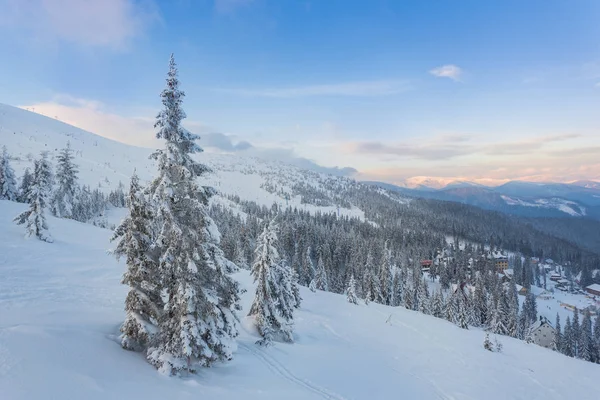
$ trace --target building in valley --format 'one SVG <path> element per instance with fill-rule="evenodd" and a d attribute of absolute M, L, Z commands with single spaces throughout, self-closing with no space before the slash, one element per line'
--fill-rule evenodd
<path fill-rule="evenodd" d="M 555 331 L 553 327 L 548 320 L 544 317 L 540 315 L 540 319 L 533 324 L 531 328 L 531 334 L 534 343 L 540 346 L 548 348 L 552 348 L 554 337 Z"/>

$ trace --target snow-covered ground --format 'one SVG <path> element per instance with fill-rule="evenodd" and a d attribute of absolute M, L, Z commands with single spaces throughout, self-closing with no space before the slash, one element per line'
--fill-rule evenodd
<path fill-rule="evenodd" d="M 252 282 L 247 271 L 237 272 L 236 277 L 248 291 L 243 295 L 239 341 L 234 360 L 183 378 L 170 378 L 159 375 L 139 354 L 122 350 L 114 339 L 124 315 L 123 304 L 126 288 L 119 283 L 124 267 L 107 254 L 111 231 L 72 221 L 49 218 L 50 229 L 56 241 L 51 244 L 23 237 L 23 228 L 10 221 L 25 205 L 0 200 L 0 398 L 10 400 L 67 399 L 249 399 L 486 399 L 596 399 L 600 366 L 566 357 L 532 344 L 502 337 L 503 353 L 492 353 L 483 349 L 484 332 L 474 329 L 465 331 L 445 321 L 407 310 L 373 304 L 356 306 L 346 302 L 344 296 L 302 289 L 303 305 L 296 315 L 295 344 L 280 344 L 264 349 L 253 344 L 258 339 L 252 327 L 244 317 L 253 295 Z"/>
<path fill-rule="evenodd" d="M 572 201 L 560 198 L 546 198 L 527 200 L 512 197 L 505 195 L 501 195 L 501 197 L 508 205 L 512 205 L 551 209 L 555 209 L 572 216 L 579 217 L 585 216 L 587 212 L 586 209 L 577 203 Z"/>
<path fill-rule="evenodd" d="M 558 313 L 564 326 L 564 322 L 567 316 L 573 318 L 573 309 L 568 306 L 576 307 L 581 310 L 593 305 L 600 309 L 600 299 L 597 295 L 595 301 L 591 295 L 564 292 L 554 288 L 554 294 L 548 291 L 555 286 L 554 282 L 547 280 L 547 286 L 548 290 L 534 286 L 531 289 L 536 296 L 544 293 L 544 297 L 550 297 L 548 298 L 537 297 L 538 313 L 549 319 L 554 324 L 557 312 Z"/>
<path fill-rule="evenodd" d="M 105 138 L 45 116 L 11 106 L 0 104 L 0 146 L 6 146 L 10 155 L 15 159 L 10 161 L 19 178 L 27 167 L 34 169 L 32 160 L 38 157 L 41 151 L 48 151 L 52 157 L 69 142 L 74 150 L 75 162 L 79 167 L 79 177 L 81 182 L 108 191 L 117 187 L 120 181 L 127 186 L 134 169 L 143 182 L 152 179 L 156 173 L 155 163 L 148 157 L 156 150 L 128 145 Z M 328 188 L 333 187 L 339 188 L 352 184 L 350 179 L 308 171 L 284 163 L 241 156 L 237 154 L 220 154 L 205 152 L 198 156 L 201 162 L 211 167 L 215 173 L 210 174 L 203 183 L 212 186 L 219 191 L 221 199 L 225 199 L 227 195 L 236 195 L 243 199 L 269 207 L 275 203 L 281 206 L 288 206 L 311 212 L 337 212 L 344 216 L 364 218 L 364 212 L 357 208 L 339 208 L 334 205 L 324 206 L 302 203 L 302 198 L 294 192 L 295 185 L 308 185 L 330 197 L 336 195 Z M 155 135 L 151 130 L 148 135 Z M 202 146 L 202 140 L 198 143 Z"/>

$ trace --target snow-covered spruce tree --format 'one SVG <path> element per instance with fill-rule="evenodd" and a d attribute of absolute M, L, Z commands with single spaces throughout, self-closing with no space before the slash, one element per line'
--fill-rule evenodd
<path fill-rule="evenodd" d="M 457 324 L 460 328 L 464 329 L 468 329 L 468 322 L 469 318 L 468 314 L 468 310 L 466 302 L 462 296 L 462 294 L 458 303 L 459 307 L 458 317 L 457 320 Z"/>
<path fill-rule="evenodd" d="M 518 317 L 517 326 L 517 333 L 516 338 L 520 339 L 521 340 L 525 340 L 525 338 L 527 331 L 529 327 L 529 322 L 528 318 L 524 309 L 522 309 Z"/>
<path fill-rule="evenodd" d="M 2 154 L 0 156 L 0 200 L 16 201 L 18 196 L 17 184 L 16 181 L 14 171 L 11 166 L 8 152 L 6 146 L 3 146 L 2 150 Z"/>
<path fill-rule="evenodd" d="M 356 286 L 355 282 L 354 275 L 352 274 L 348 283 L 348 285 L 346 291 L 347 301 L 350 303 L 354 304 L 358 304 L 358 299 L 356 295 L 356 290 L 355 286 Z"/>
<path fill-rule="evenodd" d="M 249 269 L 249 266 L 247 261 L 242 243 L 238 241 L 237 240 L 234 255 L 234 263 L 240 268 L 245 269 Z"/>
<path fill-rule="evenodd" d="M 28 200 L 28 195 L 33 182 L 33 176 L 31 173 L 29 168 L 26 168 L 20 184 L 19 187 L 17 201 L 25 204 Z"/>
<path fill-rule="evenodd" d="M 78 188 L 78 171 L 77 167 L 73 162 L 74 158 L 70 143 L 68 141 L 66 147 L 60 151 L 57 158 L 56 175 L 57 187 L 52 202 L 52 213 L 59 218 L 72 218 L 74 205 Z"/>
<path fill-rule="evenodd" d="M 587 309 L 582 320 L 578 347 L 580 352 L 579 357 L 584 360 L 592 362 L 595 357 L 594 350 L 592 324 L 590 312 Z"/>
<path fill-rule="evenodd" d="M 488 322 L 488 309 L 487 307 L 488 301 L 484 285 L 484 281 L 482 275 L 478 272 L 476 277 L 475 288 L 473 295 L 473 311 L 475 319 L 475 326 L 481 327 L 482 326 L 486 326 Z"/>
<path fill-rule="evenodd" d="M 564 329 L 563 340 L 562 353 L 570 357 L 574 357 L 574 350 L 572 330 L 571 321 L 569 316 L 567 316 Z"/>
<path fill-rule="evenodd" d="M 113 253 L 118 259 L 122 257 L 126 258 L 127 269 L 121 283 L 128 285 L 130 289 L 125 301 L 126 318 L 121 328 L 121 343 L 124 348 L 130 350 L 145 350 L 152 344 L 154 336 L 158 331 L 158 323 L 163 306 L 160 294 L 160 285 L 158 271 L 158 264 L 152 246 L 152 215 L 151 210 L 140 185 L 138 177 L 134 171 L 131 181 L 128 198 L 129 210 L 129 216 L 122 221 L 115 231 L 111 240 L 118 240 L 118 244 Z"/>
<path fill-rule="evenodd" d="M 384 254 L 382 258 L 382 263 L 380 267 L 379 276 L 380 287 L 381 295 L 381 300 L 382 304 L 388 305 L 392 305 L 393 294 L 392 290 L 393 280 L 393 267 L 391 251 L 388 248 L 387 241 L 384 250 Z"/>
<path fill-rule="evenodd" d="M 277 241 L 276 227 L 271 221 L 264 229 L 257 242 L 257 247 L 255 251 L 256 258 L 252 268 L 252 274 L 257 285 L 255 296 L 248 315 L 254 317 L 256 326 L 262 338 L 256 344 L 269 345 L 274 340 L 281 339 L 289 342 L 293 341 L 292 327 L 293 323 L 293 305 L 286 293 L 286 288 L 281 287 L 277 276 L 281 261 L 276 247 Z"/>
<path fill-rule="evenodd" d="M 595 355 L 595 362 L 600 364 L 600 316 L 596 316 L 593 331 L 593 336 Z"/>
<path fill-rule="evenodd" d="M 402 288 L 403 274 L 401 269 L 397 269 L 394 275 L 392 288 L 393 306 L 399 306 L 402 304 L 403 298 Z"/>
<path fill-rule="evenodd" d="M 489 333 L 486 332 L 486 333 L 483 345 L 485 349 L 491 352 L 493 352 L 493 345 L 489 337 Z"/>
<path fill-rule="evenodd" d="M 165 303 L 159 322 L 159 332 L 154 345 L 148 351 L 148 360 L 163 373 L 172 374 L 182 370 L 194 371 L 197 366 L 209 366 L 216 361 L 232 359 L 232 347 L 237 330 L 233 309 L 239 309 L 238 285 L 227 273 L 230 264 L 219 247 L 219 233 L 208 213 L 208 200 L 215 190 L 197 184 L 197 178 L 208 172 L 209 168 L 192 159 L 190 155 L 203 151 L 195 142 L 200 138 L 181 127 L 181 121 L 186 117 L 181 105 L 185 94 L 180 90 L 175 58 L 171 56 L 166 86 L 161 95 L 164 108 L 159 112 L 155 125 L 158 129 L 157 138 L 165 140 L 165 148 L 156 152 L 151 156 L 158 162 L 158 175 L 150 185 L 149 191 L 153 205 L 152 211 L 157 228 L 154 244 L 156 248 L 159 267 L 161 294 Z"/>
<path fill-rule="evenodd" d="M 432 315 L 438 318 L 443 318 L 444 316 L 444 300 L 443 295 L 441 290 L 438 291 L 438 292 L 434 294 L 431 298 L 432 299 L 430 308 L 431 310 Z"/>
<path fill-rule="evenodd" d="M 573 314 L 573 318 L 571 322 L 571 333 L 572 339 L 571 343 L 572 343 L 573 356 L 579 359 L 580 355 L 580 348 L 579 348 L 581 332 L 581 327 L 579 321 L 579 310 L 575 307 Z"/>
<path fill-rule="evenodd" d="M 316 274 L 316 272 L 313 261 L 312 254 L 312 249 L 309 245 L 306 250 L 306 251 L 304 259 L 304 266 L 307 273 L 306 282 L 308 282 L 312 283 L 313 280 Z"/>
<path fill-rule="evenodd" d="M 525 339 L 524 339 L 526 343 L 530 344 L 534 342 L 533 330 L 533 326 L 530 326 L 527 330 L 525 334 Z"/>
<path fill-rule="evenodd" d="M 524 303 L 523 308 L 528 319 L 528 323 L 531 324 L 535 323 L 537 320 L 537 304 L 536 299 L 534 293 L 528 292 Z"/>
<path fill-rule="evenodd" d="M 302 300 L 302 298 L 300 294 L 299 285 L 299 276 L 296 270 L 292 268 L 291 273 L 292 271 L 292 291 L 295 301 L 295 308 L 300 308 Z"/>
<path fill-rule="evenodd" d="M 552 347 L 555 351 L 562 352 L 562 336 L 559 313 L 557 313 L 553 339 L 553 342 Z"/>
<path fill-rule="evenodd" d="M 317 267 L 314 279 L 316 289 L 324 291 L 329 291 L 329 288 L 327 276 L 322 256 L 320 256 L 317 265 Z"/>
<path fill-rule="evenodd" d="M 496 306 L 493 308 L 491 316 L 490 327 L 491 331 L 496 334 L 500 334 L 504 335 L 507 334 L 507 329 L 505 323 L 506 318 L 505 317 L 506 314 L 504 308 L 503 303 L 501 299 L 496 299 Z M 528 324 L 527 328 L 530 326 Z"/>
<path fill-rule="evenodd" d="M 382 303 L 382 297 L 380 280 L 374 265 L 373 258 L 370 252 L 368 252 L 366 258 L 363 270 L 363 277 L 362 281 L 363 289 L 363 293 L 367 293 L 369 302 L 375 302 Z"/>
<path fill-rule="evenodd" d="M 278 312 L 286 318 L 293 320 L 293 310 L 300 307 L 301 303 L 301 299 L 295 273 L 289 263 L 285 259 L 281 259 L 280 262 L 275 264 L 273 272 L 274 272 L 279 291 L 279 296 L 280 300 L 277 305 Z M 275 231 L 277 234 L 277 228 L 275 225 Z"/>
<path fill-rule="evenodd" d="M 35 161 L 35 165 L 32 185 L 29 190 L 27 201 L 29 204 L 29 209 L 17 216 L 14 220 L 18 225 L 26 224 L 26 236 L 35 236 L 43 241 L 50 242 L 54 242 L 48 231 L 48 227 L 45 216 L 45 210 L 48 205 L 52 184 L 52 172 L 50 164 L 47 158 L 47 152 L 42 152 L 40 158 Z"/>
<path fill-rule="evenodd" d="M 418 293 L 418 308 L 419 312 L 426 314 L 431 314 L 429 295 L 428 287 L 425 276 L 420 284 L 420 289 Z"/>

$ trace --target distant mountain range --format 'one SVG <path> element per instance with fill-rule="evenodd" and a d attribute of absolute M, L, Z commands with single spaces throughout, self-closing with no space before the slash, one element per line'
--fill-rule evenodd
<path fill-rule="evenodd" d="M 434 178 L 430 179 L 419 177 L 423 179 L 409 181 L 403 186 L 395 185 L 379 182 L 369 182 L 369 183 L 414 197 L 426 198 L 464 203 L 485 209 L 529 217 L 576 217 L 600 220 L 600 182 L 592 181 L 579 181 L 567 184 L 561 183 L 538 183 L 518 181 L 511 181 L 499 186 L 492 187 L 466 181 L 449 180 L 445 182 Z"/>

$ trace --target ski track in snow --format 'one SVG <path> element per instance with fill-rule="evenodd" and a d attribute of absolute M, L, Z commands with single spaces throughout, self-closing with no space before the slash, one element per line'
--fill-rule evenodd
<path fill-rule="evenodd" d="M 302 387 L 311 392 L 325 399 L 338 400 L 346 400 L 346 398 L 336 393 L 331 392 L 326 389 L 316 385 L 307 380 L 298 377 L 283 365 L 272 357 L 268 355 L 265 351 L 240 342 L 239 347 L 244 349 L 254 356 L 267 366 L 272 372 L 284 379 L 292 383 Z"/>

